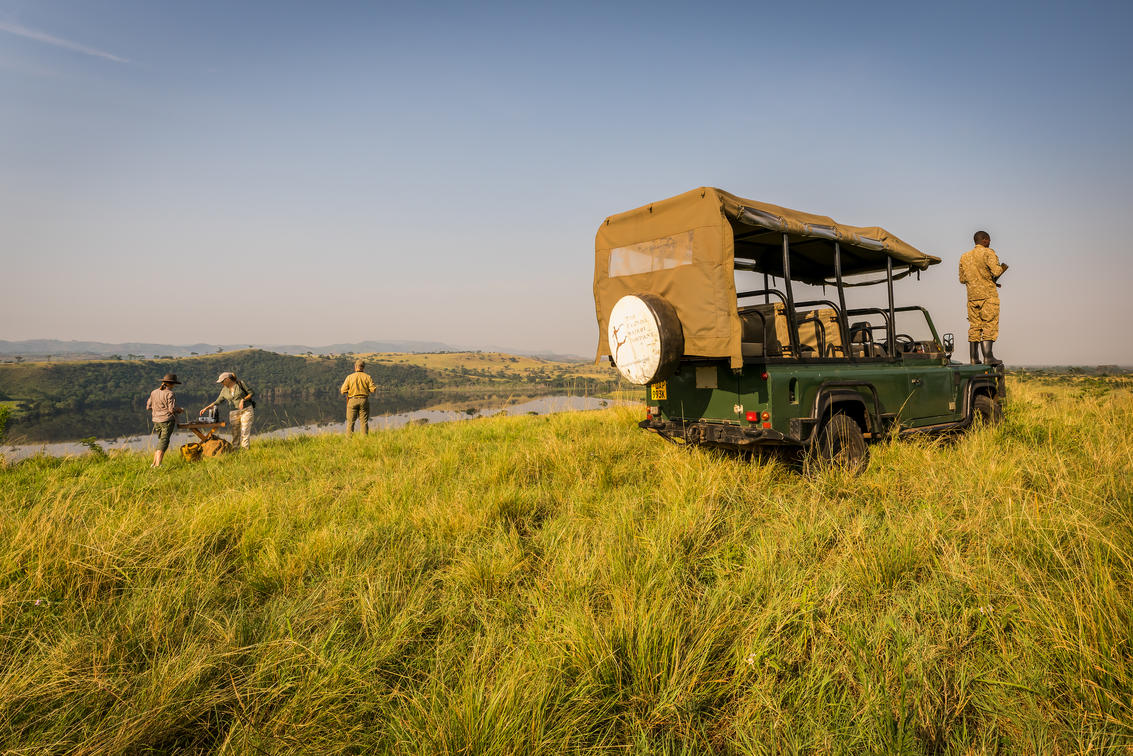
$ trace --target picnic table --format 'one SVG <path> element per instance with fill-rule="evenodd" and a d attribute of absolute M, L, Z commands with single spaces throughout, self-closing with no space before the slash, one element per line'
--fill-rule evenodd
<path fill-rule="evenodd" d="M 209 435 L 215 430 L 226 427 L 226 422 L 195 422 L 178 423 L 176 428 L 194 432 L 202 442 L 208 439 Z"/>

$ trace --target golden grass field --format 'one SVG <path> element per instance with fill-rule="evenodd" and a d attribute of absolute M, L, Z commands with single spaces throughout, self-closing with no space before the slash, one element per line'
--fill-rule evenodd
<path fill-rule="evenodd" d="M 675 447 L 637 429 L 634 408 L 539 417 L 491 418 L 348 437 L 329 436 L 260 442 L 237 456 L 149 471 L 145 455 L 29 460 L 0 471 L 0 751 L 7 753 L 664 753 L 1129 754 L 1133 743 L 1133 403 L 1128 379 L 1013 379 L 1005 423 L 953 438 L 888 441 L 873 446 L 870 467 L 857 478 L 836 470 L 812 474 L 711 451 Z"/>

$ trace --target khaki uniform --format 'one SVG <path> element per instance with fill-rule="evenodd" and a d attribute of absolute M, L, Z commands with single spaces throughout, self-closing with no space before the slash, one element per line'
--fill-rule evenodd
<path fill-rule="evenodd" d="M 340 390 L 341 393 L 347 396 L 347 403 L 346 430 L 347 434 L 353 434 L 355 422 L 359 421 L 362 434 L 368 434 L 368 423 L 370 415 L 369 395 L 376 390 L 376 386 L 369 375 L 361 371 L 356 371 L 346 378 Z"/>
<path fill-rule="evenodd" d="M 994 341 L 998 338 L 1000 303 L 995 279 L 1004 272 L 994 249 L 978 245 L 961 257 L 959 264 L 959 281 L 967 286 L 967 308 L 969 323 L 968 342 Z"/>

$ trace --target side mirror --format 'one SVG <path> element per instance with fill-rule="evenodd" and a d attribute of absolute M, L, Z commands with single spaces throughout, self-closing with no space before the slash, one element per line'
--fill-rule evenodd
<path fill-rule="evenodd" d="M 955 345 L 954 336 L 952 333 L 945 333 L 943 336 L 943 344 L 944 350 L 949 356 L 953 353 Z"/>

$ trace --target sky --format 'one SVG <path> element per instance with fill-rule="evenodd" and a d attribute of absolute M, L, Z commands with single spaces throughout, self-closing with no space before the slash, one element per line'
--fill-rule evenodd
<path fill-rule="evenodd" d="M 986 229 L 1004 263 L 999 356 L 1014 364 L 1133 364 L 1133 262 L 1128 221 L 1133 209 L 1133 3 L 1004 3 L 419 3 L 0 0 L 0 340 L 43 338 L 170 343 L 326 344 L 375 339 L 432 340 L 460 346 L 593 355 L 598 337 L 592 294 L 594 235 L 604 217 L 704 185 L 864 226 L 880 225 L 943 261 L 916 281 L 897 283 L 898 304 L 926 304 L 939 328 L 966 340 L 965 295 L 955 269 L 975 230 Z"/>

